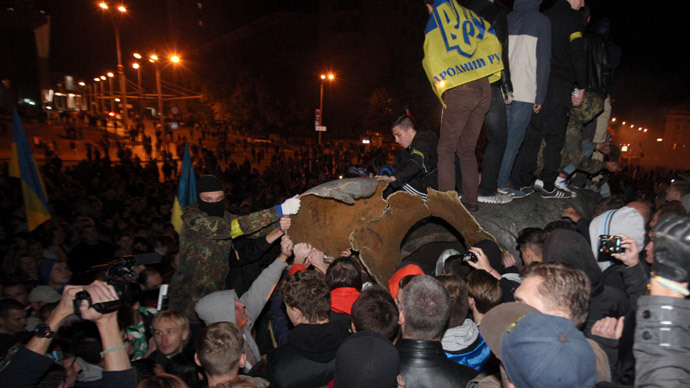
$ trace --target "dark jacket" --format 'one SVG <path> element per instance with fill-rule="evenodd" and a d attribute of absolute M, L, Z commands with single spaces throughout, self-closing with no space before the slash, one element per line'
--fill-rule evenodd
<path fill-rule="evenodd" d="M 583 37 L 584 25 L 584 21 L 582 15 L 577 11 L 573 10 L 567 0 L 558 0 L 553 6 L 544 13 L 550 20 L 552 29 L 551 34 L 552 41 L 551 48 L 551 66 L 550 77 L 556 79 L 576 83 L 579 88 L 586 88 L 587 82 Z"/>
<path fill-rule="evenodd" d="M 608 90 L 612 82 L 612 75 L 613 71 L 610 62 L 607 43 L 604 37 L 592 31 L 585 31 L 584 36 L 584 48 L 586 57 L 587 89 L 599 93 L 604 99 L 608 94 Z"/>
<path fill-rule="evenodd" d="M 397 179 L 390 184 L 393 188 L 398 189 L 407 184 L 422 194 L 426 194 L 428 188 L 437 189 L 437 155 L 438 139 L 434 133 L 426 130 L 418 130 L 409 148 L 399 150 L 396 156 L 396 172 L 392 175 Z"/>
<path fill-rule="evenodd" d="M 476 13 L 490 23 L 494 29 L 497 37 L 502 47 L 502 59 L 504 66 L 501 76 L 502 89 L 504 93 L 513 91 L 511 80 L 509 57 L 508 30 L 507 14 L 504 10 L 488 0 L 467 0 L 465 6 Z"/>
<path fill-rule="evenodd" d="M 690 329 L 687 324 L 690 320 L 690 301 L 685 299 L 657 296 L 641 296 L 638 300 L 637 323 L 635 330 L 634 356 L 636 361 L 635 372 L 635 387 L 686 387 L 690 379 Z"/>
<path fill-rule="evenodd" d="M 425 388 L 463 387 L 478 374 L 476 370 L 457 363 L 447 358 L 440 341 L 429 341 L 423 340 L 401 339 L 396 346 L 400 354 L 400 373 L 406 384 L 406 387 Z"/>
<path fill-rule="evenodd" d="M 268 355 L 266 365 L 265 376 L 271 383 L 270 387 L 280 387 L 284 388 L 291 387 L 299 388 L 320 387 L 326 386 L 334 377 L 335 369 L 335 355 L 339 346 L 351 333 L 346 321 L 341 320 L 322 324 L 299 324 L 289 332 L 287 343 L 279 347 Z"/>
<path fill-rule="evenodd" d="M 30 388 L 35 387 L 54 362 L 53 358 L 38 354 L 25 348 L 21 348 L 13 354 L 0 372 L 0 386 L 5 387 L 21 388 L 23 387 Z M 104 371 L 100 380 L 102 388 L 135 388 L 137 384 L 136 377 L 136 370 L 133 368 L 121 371 Z"/>

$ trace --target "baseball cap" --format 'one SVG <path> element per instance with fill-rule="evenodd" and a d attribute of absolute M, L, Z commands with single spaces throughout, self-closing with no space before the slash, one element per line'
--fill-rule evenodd
<path fill-rule="evenodd" d="M 574 325 L 571 320 L 561 317 L 544 314 L 525 304 L 512 302 L 500 305 L 489 311 L 482 320 L 481 333 L 488 346 L 502 362 L 509 378 L 517 388 L 557 387 L 587 387 L 594 386 L 597 378 L 596 359 L 593 350 L 582 333 Z"/>
<path fill-rule="evenodd" d="M 54 303 L 60 301 L 60 296 L 55 290 L 48 286 L 43 285 L 35 287 L 30 293 L 29 296 L 29 302 L 39 302 Z"/>

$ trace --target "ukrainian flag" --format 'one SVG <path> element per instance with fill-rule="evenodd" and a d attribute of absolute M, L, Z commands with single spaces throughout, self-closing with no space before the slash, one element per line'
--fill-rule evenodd
<path fill-rule="evenodd" d="M 192 163 L 189 150 L 189 144 L 185 142 L 185 148 L 182 167 L 180 172 L 179 179 L 178 191 L 173 204 L 171 223 L 173 224 L 175 230 L 180 233 L 182 225 L 182 220 L 181 218 L 183 210 L 190 204 L 196 202 L 196 182 Z"/>
<path fill-rule="evenodd" d="M 20 179 L 22 189 L 28 227 L 29 232 L 33 230 L 43 223 L 51 218 L 48 208 L 48 202 L 43 183 L 39 173 L 29 144 L 17 111 L 15 107 L 13 114 L 14 118 L 13 139 L 11 145 L 11 151 L 9 165 L 9 175 Z"/>
<path fill-rule="evenodd" d="M 501 60 L 502 48 L 500 43 L 491 24 L 472 11 L 459 5 L 456 0 L 434 0 L 433 10 L 431 14 L 425 30 L 424 52 L 425 56 L 422 63 L 433 90 L 444 106 L 443 93 L 447 90 L 484 77 L 489 77 L 489 82 L 494 82 L 500 79 L 500 73 L 503 68 L 503 64 Z"/>

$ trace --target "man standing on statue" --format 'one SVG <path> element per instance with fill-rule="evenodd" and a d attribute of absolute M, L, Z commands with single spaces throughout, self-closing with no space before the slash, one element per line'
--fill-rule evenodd
<path fill-rule="evenodd" d="M 502 50 L 494 29 L 489 23 L 469 9 L 463 8 L 454 0 L 423 0 L 430 15 L 425 31 L 424 56 L 422 63 L 433 90 L 444 107 L 442 115 L 438 150 L 438 186 L 440 191 L 450 191 L 456 189 L 455 155 L 459 157 L 462 176 L 462 202 L 468 211 L 478 211 L 478 171 L 475 150 L 481 127 L 491 103 L 491 90 L 490 83 L 499 80 L 503 69 Z M 473 26 L 468 29 L 460 26 Z"/>
<path fill-rule="evenodd" d="M 171 280 L 169 295 L 169 307 L 183 314 L 189 319 L 191 324 L 201 324 L 194 310 L 196 302 L 203 297 L 213 292 L 222 290 L 229 267 L 229 255 L 232 249 L 232 238 L 255 232 L 281 219 L 281 227 L 285 232 L 290 226 L 289 218 L 280 218 L 299 212 L 300 200 L 296 196 L 287 200 L 282 204 L 244 216 L 237 217 L 225 211 L 225 197 L 223 185 L 214 175 L 204 175 L 197 182 L 198 201 L 185 208 L 182 217 L 183 224 L 180 235 L 180 243 L 179 266 Z"/>

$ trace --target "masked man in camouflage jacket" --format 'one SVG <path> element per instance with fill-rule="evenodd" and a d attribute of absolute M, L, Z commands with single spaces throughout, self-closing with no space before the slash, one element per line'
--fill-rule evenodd
<path fill-rule="evenodd" d="M 229 269 L 229 256 L 232 246 L 232 238 L 255 232 L 278 220 L 284 215 L 296 214 L 300 206 L 300 200 L 296 197 L 290 198 L 281 205 L 239 217 L 234 216 L 225 211 L 225 201 L 223 186 L 217 178 L 211 175 L 206 175 L 201 177 L 197 183 L 199 201 L 186 207 L 182 216 L 183 224 L 180 237 L 179 265 L 171 280 L 169 295 L 169 307 L 184 314 L 192 324 L 201 323 L 194 310 L 196 302 L 206 295 L 224 289 L 224 281 Z"/>

